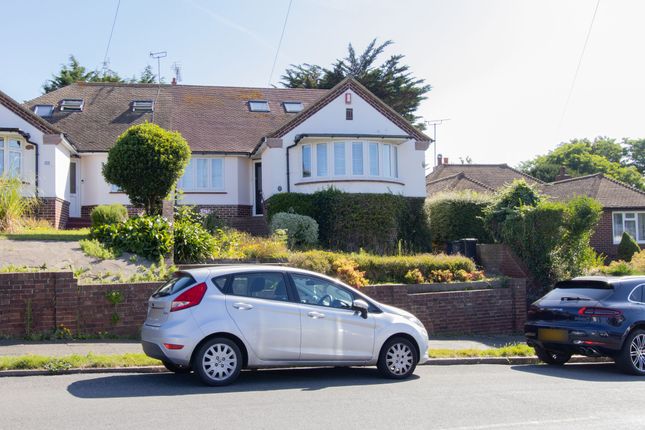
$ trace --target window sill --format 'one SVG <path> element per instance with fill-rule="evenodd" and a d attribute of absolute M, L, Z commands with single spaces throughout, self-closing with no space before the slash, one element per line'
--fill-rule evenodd
<path fill-rule="evenodd" d="M 304 179 L 301 181 L 294 184 L 295 185 L 321 184 L 322 183 L 350 183 L 354 182 L 359 183 L 380 183 L 400 185 L 402 186 L 406 184 L 396 179 L 384 178 L 362 178 L 358 177 L 356 178 L 338 178 L 316 179 Z"/>
<path fill-rule="evenodd" d="M 227 192 L 225 191 L 183 191 L 183 194 L 227 194 Z"/>

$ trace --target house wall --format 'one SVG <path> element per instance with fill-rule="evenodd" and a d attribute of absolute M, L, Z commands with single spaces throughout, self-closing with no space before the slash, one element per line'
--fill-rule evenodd
<path fill-rule="evenodd" d="M 605 208 L 602 213 L 601 218 L 590 241 L 590 245 L 599 253 L 605 254 L 609 260 L 613 260 L 617 258 L 618 245 L 613 243 L 613 235 L 612 212 L 617 211 L 643 211 L 642 207 L 640 208 L 621 208 L 619 209 Z M 645 244 L 640 244 L 641 249 L 645 249 Z"/>
<path fill-rule="evenodd" d="M 36 151 L 42 150 L 42 141 L 43 133 L 38 129 L 5 107 L 0 105 L 0 128 L 16 128 L 30 135 L 28 144 L 32 143 L 38 146 L 32 150 L 23 150 L 22 169 L 22 180 L 24 184 L 23 191 L 24 195 L 32 196 L 36 194 Z M 17 135 L 20 139 L 24 139 L 22 135 Z"/>
<path fill-rule="evenodd" d="M 286 158 L 287 148 L 295 143 L 296 136 L 303 134 L 323 133 L 336 134 L 403 135 L 407 134 L 351 90 L 347 90 L 351 94 L 352 104 L 345 104 L 344 93 L 314 114 L 284 136 L 282 148 L 266 148 L 262 154 L 263 172 L 263 190 L 265 199 L 276 193 L 287 191 L 287 163 Z M 289 150 L 290 178 L 290 191 L 309 193 L 332 186 L 348 192 L 379 193 L 393 193 L 416 197 L 425 197 L 424 151 L 416 150 L 414 140 L 399 141 L 398 152 L 398 165 L 399 177 L 390 179 L 364 177 L 360 179 L 354 177 L 302 178 L 301 159 L 301 142 Z M 346 120 L 345 114 L 346 108 L 353 108 L 353 120 Z M 307 142 L 330 142 L 334 139 L 314 139 Z M 360 139 L 335 139 L 336 140 L 355 141 Z"/>

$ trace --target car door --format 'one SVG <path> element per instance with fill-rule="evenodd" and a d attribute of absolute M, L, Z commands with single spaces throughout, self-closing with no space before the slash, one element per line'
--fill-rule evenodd
<path fill-rule="evenodd" d="M 245 339 L 247 344 L 259 359 L 270 361 L 294 361 L 298 359 L 300 354 L 300 310 L 298 304 L 290 300 L 290 294 L 285 275 L 279 272 L 249 272 L 232 275 L 227 287 L 226 304 L 226 309 Z"/>
<path fill-rule="evenodd" d="M 291 273 L 290 276 L 295 288 L 300 305 L 301 329 L 301 350 L 300 359 L 306 361 L 361 361 L 371 359 L 374 345 L 375 321 L 373 315 L 368 314 L 366 319 L 362 317 L 360 313 L 350 308 L 354 299 L 354 295 L 350 290 L 328 280 L 311 275 Z"/>

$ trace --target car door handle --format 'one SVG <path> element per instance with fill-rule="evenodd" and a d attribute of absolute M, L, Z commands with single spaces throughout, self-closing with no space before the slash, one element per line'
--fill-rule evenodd
<path fill-rule="evenodd" d="M 312 311 L 308 313 L 308 316 L 314 319 L 325 318 L 325 314 L 316 311 Z"/>
<path fill-rule="evenodd" d="M 239 310 L 249 310 L 253 308 L 254 307 L 250 304 L 239 302 L 233 304 L 233 307 Z"/>

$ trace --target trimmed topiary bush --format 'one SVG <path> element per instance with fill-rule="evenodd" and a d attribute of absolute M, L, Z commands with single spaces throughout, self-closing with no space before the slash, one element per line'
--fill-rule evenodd
<path fill-rule="evenodd" d="M 287 233 L 287 239 L 288 247 L 292 249 L 305 248 L 315 245 L 318 241 L 318 223 L 311 217 L 304 215 L 300 215 L 293 213 L 288 213 L 282 212 L 274 215 L 270 223 L 271 232 L 274 233 L 278 230 L 285 230 Z"/>
<path fill-rule="evenodd" d="M 92 227 L 97 227 L 106 224 L 117 224 L 128 219 L 128 214 L 127 209 L 124 205 L 118 204 L 111 204 L 109 205 L 99 205 L 92 209 L 90 215 Z"/>
<path fill-rule="evenodd" d="M 617 258 L 624 261 L 628 262 L 632 260 L 633 255 L 641 251 L 640 247 L 634 238 L 627 232 L 623 232 L 617 251 Z"/>
<path fill-rule="evenodd" d="M 451 193 L 442 193 L 428 200 L 425 207 L 428 218 L 429 227 L 433 234 L 433 240 L 437 242 L 446 242 L 466 238 L 477 238 L 480 242 L 489 243 L 492 239 L 484 224 L 483 217 L 486 209 L 492 201 L 492 197 L 470 191 Z"/>

